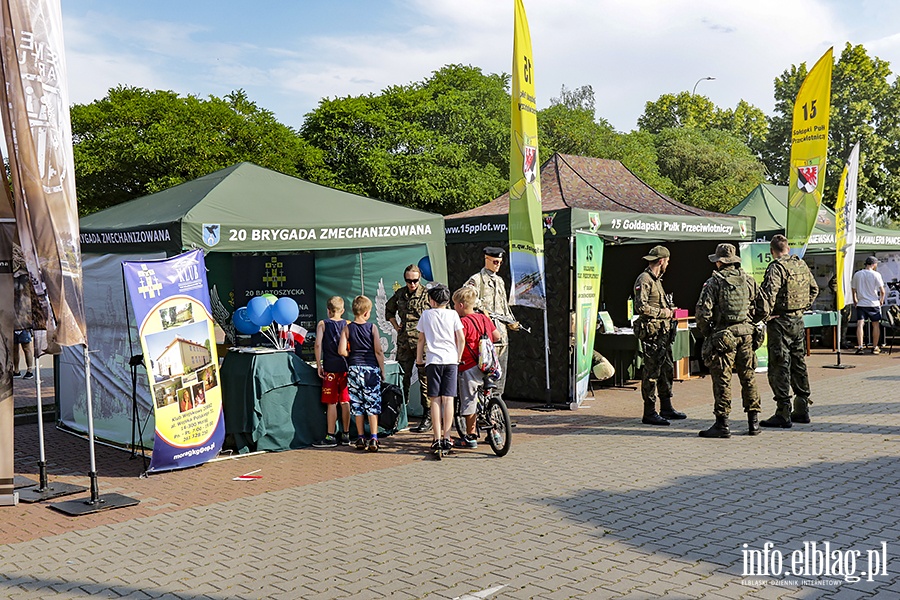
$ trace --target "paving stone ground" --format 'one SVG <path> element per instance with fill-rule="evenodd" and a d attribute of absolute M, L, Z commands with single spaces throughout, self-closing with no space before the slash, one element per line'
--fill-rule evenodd
<path fill-rule="evenodd" d="M 372 455 L 349 449 L 301 450 L 218 461 L 198 468 L 140 478 L 142 461 L 112 448 L 96 447 L 101 493 L 116 492 L 142 500 L 138 506 L 69 518 L 40 503 L 0 508 L 0 597 L 19 598 L 423 598 L 480 598 L 487 589 L 491 598 L 839 598 L 900 597 L 900 410 L 900 356 L 844 356 L 856 368 L 841 371 L 821 368 L 834 362 L 834 355 L 822 352 L 809 357 L 814 397 L 813 424 L 748 436 L 742 412 L 733 413 L 731 440 L 706 440 L 696 434 L 712 422 L 709 379 L 676 383 L 674 403 L 690 417 L 667 428 L 640 425 L 640 393 L 635 390 L 601 390 L 578 411 L 541 412 L 513 402 L 513 451 L 496 459 L 487 446 L 459 451 L 439 463 L 426 457 L 427 436 L 403 432 L 387 440 L 383 451 Z M 83 440 L 50 427 L 46 431 L 51 480 L 87 484 L 88 447 Z M 35 477 L 36 426 L 18 426 L 16 432 L 16 474 Z M 842 567 L 840 575 L 799 574 L 805 542 L 831 551 L 830 567 Z M 750 555 L 774 569 L 780 556 L 782 574 L 747 574 Z M 764 375 L 759 376 L 765 417 L 774 409 Z M 260 468 L 263 480 L 235 483 L 231 477 Z M 875 565 L 875 558 L 886 555 L 886 565 Z"/>

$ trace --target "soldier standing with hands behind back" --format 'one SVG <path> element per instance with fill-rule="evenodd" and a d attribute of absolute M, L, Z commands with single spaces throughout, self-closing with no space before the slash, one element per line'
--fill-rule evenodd
<path fill-rule="evenodd" d="M 748 416 L 748 435 L 760 434 L 759 423 L 760 399 L 755 378 L 757 362 L 755 350 L 761 343 L 761 336 L 755 335 L 754 318 L 754 303 L 758 294 L 758 286 L 754 278 L 742 270 L 734 246 L 730 244 L 719 244 L 715 254 L 709 256 L 709 260 L 715 263 L 716 270 L 703 286 L 696 309 L 697 327 L 704 337 L 702 356 L 705 364 L 709 367 L 713 385 L 715 423 L 708 429 L 699 432 L 701 438 L 729 438 L 731 434 L 728 421 L 731 408 L 731 381 L 733 372 L 737 374 L 741 384 L 741 393 L 744 409 Z"/>
<path fill-rule="evenodd" d="M 805 330 L 803 324 L 803 312 L 811 306 L 818 293 L 818 287 L 812 274 L 804 261 L 795 255 L 791 256 L 787 238 L 779 234 L 772 237 L 770 248 L 773 259 L 766 270 L 756 305 L 758 319 L 770 317 L 767 323 L 768 379 L 777 407 L 775 415 L 759 423 L 764 427 L 789 428 L 795 423 L 809 423 L 810 387 L 805 358 Z M 793 391 L 793 412 L 790 404 Z"/>
<path fill-rule="evenodd" d="M 674 305 L 662 287 L 662 277 L 669 263 L 670 253 L 668 249 L 660 245 L 652 248 L 644 258 L 649 264 L 636 280 L 634 287 L 634 311 L 638 318 L 634 326 L 635 334 L 640 341 L 643 361 L 641 390 L 644 404 L 642 423 L 653 425 L 670 425 L 669 420 L 685 419 L 686 415 L 675 410 L 672 405 L 672 383 L 674 375 L 674 364 L 672 350 L 674 339 Z M 656 397 L 658 391 L 661 412 L 656 413 Z"/>

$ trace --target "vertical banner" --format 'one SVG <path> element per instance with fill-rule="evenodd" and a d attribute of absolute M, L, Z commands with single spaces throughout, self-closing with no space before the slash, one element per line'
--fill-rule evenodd
<path fill-rule="evenodd" d="M 51 351 L 58 352 L 60 346 L 86 344 L 86 337 L 81 272 L 81 257 L 73 156 L 61 14 L 58 0 L 1 0 L 3 32 L 0 48 L 0 69 L 2 76 L 0 87 L 0 106 L 6 138 L 19 239 L 30 275 L 39 297 L 53 311 L 45 326 Z"/>
<path fill-rule="evenodd" d="M 753 277 L 758 284 L 762 283 L 767 267 L 772 261 L 770 246 L 768 242 L 754 242 L 752 243 L 741 243 L 739 249 L 742 269 Z M 767 347 L 765 342 L 761 347 L 756 350 L 758 365 L 758 371 L 765 371 L 767 368 L 768 360 Z"/>
<path fill-rule="evenodd" d="M 851 285 L 855 256 L 857 201 L 857 186 L 859 155 L 859 142 L 854 145 L 842 174 L 835 207 L 836 219 L 836 305 L 838 312 L 852 301 Z"/>
<path fill-rule="evenodd" d="M 599 304 L 599 297 L 604 246 L 602 239 L 595 235 L 578 232 L 575 235 L 576 246 L 575 255 L 575 279 L 576 283 L 575 304 L 575 358 L 574 401 L 580 406 L 587 394 L 592 362 Z"/>
<path fill-rule="evenodd" d="M 14 366 L 12 361 L 13 339 L 13 332 L 15 320 L 13 266 L 13 250 L 16 239 L 16 227 L 7 179 L 0 167 L 0 184 L 4 188 L 0 194 L 0 506 L 16 505 L 19 497 L 14 490 L 14 402 L 12 374 Z"/>
<path fill-rule="evenodd" d="M 194 250 L 169 259 L 154 261 L 123 262 L 123 269 L 136 320 L 153 402 L 156 430 L 149 472 L 184 468 L 204 463 L 218 455 L 224 440 L 224 423 L 221 387 L 205 265 L 202 250 Z"/>
<path fill-rule="evenodd" d="M 787 213 L 786 234 L 792 253 L 802 257 L 818 215 L 825 183 L 833 61 L 833 49 L 829 48 L 807 75 L 800 88 L 794 104 L 790 152 L 789 193 Z"/>
<path fill-rule="evenodd" d="M 510 292 L 510 304 L 545 309 L 546 301 L 544 274 L 544 251 L 539 168 L 537 116 L 531 42 L 528 24 L 522 0 L 514 0 L 515 4 L 511 107 L 512 111 L 510 166 L 510 194 L 509 223 L 510 265 L 512 284 Z"/>

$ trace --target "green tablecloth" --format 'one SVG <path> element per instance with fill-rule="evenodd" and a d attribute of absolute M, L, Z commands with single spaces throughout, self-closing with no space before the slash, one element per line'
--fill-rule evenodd
<path fill-rule="evenodd" d="M 616 386 L 620 386 L 630 379 L 636 379 L 642 363 L 640 352 L 640 342 L 632 332 L 612 333 L 597 334 L 595 341 L 595 349 L 606 357 L 612 364 L 616 371 L 611 383 Z M 673 346 L 673 360 L 677 361 L 685 357 L 690 357 L 693 344 L 692 329 L 677 329 Z"/>
<path fill-rule="evenodd" d="M 325 408 L 321 401 L 321 381 L 314 369 L 292 352 L 279 352 L 264 354 L 229 352 L 224 359 L 221 370 L 225 427 L 227 436 L 226 445 L 232 445 L 240 453 L 255 451 L 278 451 L 304 447 L 325 436 L 326 430 Z M 397 363 L 387 363 L 386 368 L 388 381 L 399 385 L 401 372 Z M 405 411 L 402 411 L 399 428 L 407 427 Z"/>
<path fill-rule="evenodd" d="M 817 311 L 810 314 L 803 314 L 803 323 L 805 328 L 810 328 L 828 326 L 832 327 L 838 325 L 838 313 L 835 311 L 829 311 L 821 312 Z"/>

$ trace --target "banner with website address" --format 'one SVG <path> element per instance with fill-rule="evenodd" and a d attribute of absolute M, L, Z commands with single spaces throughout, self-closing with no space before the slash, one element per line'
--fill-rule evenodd
<path fill-rule="evenodd" d="M 136 320 L 151 393 L 156 427 L 153 451 L 149 471 L 164 471 L 199 465 L 217 456 L 224 440 L 224 423 L 221 386 L 205 264 L 202 250 L 194 250 L 168 259 L 153 261 L 126 261 L 122 263 L 126 284 Z"/>
<path fill-rule="evenodd" d="M 758 284 L 762 283 L 766 269 L 772 261 L 772 257 L 769 243 L 765 242 L 740 243 L 739 249 L 742 269 L 751 275 Z M 757 370 L 761 372 L 767 370 L 768 358 L 766 341 L 756 351 L 758 366 Z"/>
<path fill-rule="evenodd" d="M 597 322 L 604 244 L 603 240 L 594 235 L 577 232 L 575 236 L 576 249 L 575 254 L 576 287 L 575 292 L 575 346 L 574 402 L 580 406 L 587 394 L 592 362 Z"/>

